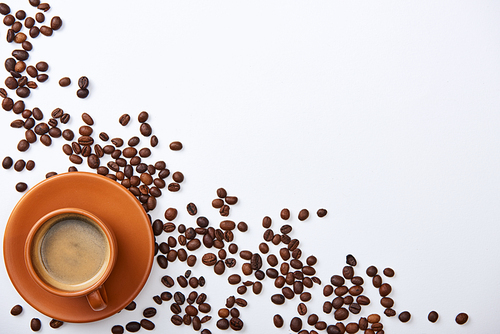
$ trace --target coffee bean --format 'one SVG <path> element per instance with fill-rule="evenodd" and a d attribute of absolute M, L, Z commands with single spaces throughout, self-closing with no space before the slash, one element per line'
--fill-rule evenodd
<path fill-rule="evenodd" d="M 298 217 L 298 218 L 301 222 L 302 221 L 306 220 L 309 216 L 309 211 L 307 209 L 303 209 L 299 212 Z"/>
<path fill-rule="evenodd" d="M 370 299 L 367 297 L 363 295 L 356 297 L 356 302 L 361 305 L 369 305 L 370 303 Z"/>
<path fill-rule="evenodd" d="M 111 330 L 112 334 L 122 334 L 124 333 L 124 329 L 123 326 L 119 325 L 114 325 L 116 326 L 113 326 Z"/>
<path fill-rule="evenodd" d="M 290 329 L 295 332 L 299 332 L 302 328 L 302 320 L 300 318 L 296 317 L 293 317 L 290 323 Z"/>
<path fill-rule="evenodd" d="M 68 141 L 70 141 L 74 139 L 74 135 L 73 131 L 69 129 L 65 129 L 62 134 L 63 138 Z"/>
<path fill-rule="evenodd" d="M 395 273 L 393 269 L 391 268 L 385 268 L 383 271 L 384 275 L 388 277 L 393 277 Z"/>
<path fill-rule="evenodd" d="M 341 307 L 334 312 L 334 316 L 337 321 L 341 321 L 347 319 L 347 318 L 349 315 L 349 311 L 346 309 L 342 307 Z"/>
<path fill-rule="evenodd" d="M 174 314 L 171 318 L 171 321 L 174 325 L 179 326 L 183 324 L 183 319 L 178 314 Z"/>
<path fill-rule="evenodd" d="M 183 305 L 185 301 L 185 297 L 184 294 L 178 291 L 174 293 L 174 298 L 175 302 L 179 305 Z"/>
<path fill-rule="evenodd" d="M 22 313 L 23 309 L 21 305 L 14 305 L 16 306 L 12 307 L 11 312 L 10 310 L 11 315 L 16 316 Z"/>
<path fill-rule="evenodd" d="M 218 260 L 220 261 L 217 261 L 214 267 L 214 272 L 218 275 L 222 275 L 224 273 L 225 269 L 225 265 L 223 261 L 222 260 Z"/>
<path fill-rule="evenodd" d="M 387 308 L 391 308 L 394 304 L 394 303 L 393 299 L 392 299 L 388 297 L 383 297 L 385 298 L 382 298 L 380 302 L 382 306 L 386 307 Z"/>
<path fill-rule="evenodd" d="M 41 62 L 38 62 L 35 66 L 38 71 L 42 71 L 43 72 L 47 71 L 49 67 L 48 63 L 44 61 L 39 61 Z"/>
<path fill-rule="evenodd" d="M 40 12 L 36 14 L 35 17 L 36 21 L 39 23 L 43 23 L 45 19 L 45 15 L 42 13 Z"/>
<path fill-rule="evenodd" d="M 17 183 L 15 187 L 17 192 L 22 192 L 26 191 L 27 187 L 28 187 L 27 184 L 23 182 L 18 182 L 20 183 Z"/>
<path fill-rule="evenodd" d="M 304 316 L 306 313 L 307 315 L 307 307 L 304 303 L 300 303 L 297 307 L 297 313 L 298 311 L 299 315 Z"/>
<path fill-rule="evenodd" d="M 134 321 L 127 323 L 125 327 L 127 331 L 132 332 L 136 332 L 140 330 L 141 326 L 142 325 L 138 322 Z"/>
<path fill-rule="evenodd" d="M 215 254 L 211 253 L 205 253 L 202 258 L 202 262 L 204 265 L 211 266 L 215 265 L 217 262 L 217 257 Z"/>
<path fill-rule="evenodd" d="M 19 60 L 23 61 L 28 59 L 29 58 L 29 54 L 27 51 L 19 49 L 12 51 L 12 56 L 18 60 Z"/>
<path fill-rule="evenodd" d="M 297 239 L 292 239 L 288 244 L 288 249 L 291 251 L 295 250 L 299 245 L 299 240 Z M 282 242 L 283 240 L 283 235 L 282 237 Z"/>
<path fill-rule="evenodd" d="M 354 275 L 354 270 L 352 266 L 345 266 L 343 269 L 343 274 L 344 278 L 349 279 L 351 279 Z"/>
<path fill-rule="evenodd" d="M 285 303 L 285 296 L 281 294 L 275 294 L 271 296 L 271 300 L 274 304 L 279 305 L 281 305 Z"/>
<path fill-rule="evenodd" d="M 457 324 L 461 325 L 465 324 L 468 320 L 468 314 L 464 313 L 460 313 L 456 316 L 455 320 Z"/>
<path fill-rule="evenodd" d="M 40 31 L 43 35 L 47 36 L 51 36 L 53 34 L 53 30 L 48 26 L 44 26 L 46 25 L 40 27 Z"/>
<path fill-rule="evenodd" d="M 223 318 L 221 319 L 219 319 L 216 323 L 217 328 L 224 330 L 229 328 L 229 321 L 227 319 Z"/>
<path fill-rule="evenodd" d="M 23 43 L 21 44 L 23 49 L 27 51 L 31 51 L 33 47 L 31 42 L 27 41 L 23 41 L 25 42 L 21 42 Z"/>
<path fill-rule="evenodd" d="M 237 317 L 232 317 L 230 321 L 230 325 L 231 329 L 235 330 L 236 331 L 240 331 L 243 327 L 244 325 L 242 320 Z"/>
<path fill-rule="evenodd" d="M 353 303 L 349 305 L 349 311 L 354 314 L 358 314 L 361 310 L 361 306 L 360 305 L 356 303 Z"/>
<path fill-rule="evenodd" d="M 323 209 L 318 209 L 317 214 L 317 216 L 321 218 L 326 216 L 327 212 L 327 210 L 322 208 Z"/>
<path fill-rule="evenodd" d="M 81 117 L 82 117 L 82 119 L 86 124 L 91 126 L 94 125 L 94 122 L 92 118 L 89 114 L 85 113 L 83 113 Z"/>
<path fill-rule="evenodd" d="M 385 297 L 390 294 L 391 290 L 392 292 L 392 287 L 387 283 L 383 283 L 379 288 L 379 292 L 380 296 Z"/>
<path fill-rule="evenodd" d="M 41 328 L 41 323 L 40 319 L 36 318 L 32 318 L 30 323 L 30 327 L 32 330 L 33 331 L 39 331 Z"/>
<path fill-rule="evenodd" d="M 323 305 L 323 312 L 327 314 L 330 314 L 332 310 L 333 306 L 333 304 L 331 302 L 327 301 L 325 301 Z"/>
<path fill-rule="evenodd" d="M 241 295 L 245 294 L 247 291 L 247 287 L 244 285 L 240 286 L 237 289 L 237 293 Z"/>
<path fill-rule="evenodd" d="M 149 320 L 147 319 L 142 319 L 140 323 L 141 327 L 147 330 L 153 330 L 155 328 L 155 324 Z"/>
<path fill-rule="evenodd" d="M 5 15 L 9 14 L 10 12 L 10 8 L 7 4 L 3 3 L 0 3 L 0 14 Z"/>
<path fill-rule="evenodd" d="M 19 97 L 24 98 L 28 97 L 30 95 L 30 91 L 29 88 L 25 87 L 20 87 L 16 89 L 16 93 Z"/>
<path fill-rule="evenodd" d="M 168 190 L 172 192 L 176 192 L 180 190 L 180 185 L 177 183 L 170 183 L 167 188 Z"/>
<path fill-rule="evenodd" d="M 150 318 L 156 315 L 157 311 L 154 307 L 147 307 L 143 312 L 143 316 L 146 318 Z"/>
<path fill-rule="evenodd" d="M 170 149 L 174 151 L 178 151 L 182 149 L 183 147 L 182 143 L 178 141 L 173 141 L 175 142 L 170 143 L 169 148 L 170 146 Z"/>
<path fill-rule="evenodd" d="M 257 253 L 254 253 L 251 258 L 251 268 L 254 270 L 259 270 L 262 266 L 262 260 L 261 256 Z"/>
<path fill-rule="evenodd" d="M 411 314 L 408 311 L 404 311 L 400 313 L 398 317 L 400 321 L 404 323 L 408 322 L 411 318 Z"/>
<path fill-rule="evenodd" d="M 166 275 L 161 278 L 162 285 L 163 284 L 169 288 L 173 286 L 174 286 L 174 281 L 170 276 Z"/>
<path fill-rule="evenodd" d="M 85 76 L 83 76 L 78 79 L 78 86 L 82 89 L 87 89 L 89 85 L 89 79 Z"/>
<path fill-rule="evenodd" d="M 40 31 L 40 29 L 36 26 L 34 26 L 30 28 L 29 33 L 30 37 L 35 38 L 39 35 Z"/>
<path fill-rule="evenodd" d="M 382 279 L 380 275 L 375 275 L 374 277 L 373 275 L 372 283 L 374 287 L 379 288 L 382 284 Z"/>
<path fill-rule="evenodd" d="M 14 170 L 18 172 L 22 171 L 24 168 L 26 164 L 24 160 L 22 159 L 20 159 L 16 161 L 14 165 Z"/>
<path fill-rule="evenodd" d="M 53 30 L 57 30 L 61 28 L 62 24 L 62 20 L 59 16 L 55 16 L 51 18 L 50 26 Z"/>
<path fill-rule="evenodd" d="M 433 323 L 434 323 L 438 320 L 439 316 L 437 312 L 435 311 L 431 311 L 428 315 L 428 320 Z"/>
<path fill-rule="evenodd" d="M 235 196 L 226 196 L 225 199 L 226 203 L 230 205 L 233 205 L 237 203 L 238 202 L 238 198 Z"/>
<path fill-rule="evenodd" d="M 151 126 L 147 123 L 141 123 L 140 128 L 140 132 L 143 136 L 148 137 L 151 135 L 152 131 Z"/>
<path fill-rule="evenodd" d="M 285 208 L 283 209 L 282 209 L 280 213 L 280 217 L 284 220 L 288 220 L 290 217 L 290 213 L 289 209 Z"/>
<path fill-rule="evenodd" d="M 2 163 L 2 167 L 5 169 L 10 169 L 12 167 L 13 163 L 13 159 L 11 157 L 7 156 L 3 159 Z"/>
<path fill-rule="evenodd" d="M 354 256 L 350 254 L 349 253 L 346 257 L 346 263 L 350 266 L 356 266 L 357 262 Z"/>
<path fill-rule="evenodd" d="M 186 208 L 188 212 L 191 216 L 193 216 L 197 214 L 197 208 L 195 204 L 193 203 L 189 203 Z"/>

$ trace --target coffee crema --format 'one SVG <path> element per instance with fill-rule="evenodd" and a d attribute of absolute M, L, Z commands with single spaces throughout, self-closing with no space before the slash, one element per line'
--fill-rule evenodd
<path fill-rule="evenodd" d="M 89 219 L 80 215 L 64 215 L 56 217 L 57 222 L 49 222 L 49 226 L 41 236 L 39 240 L 39 247 L 38 258 L 37 272 L 45 281 L 56 288 L 69 291 L 84 288 L 91 285 L 109 261 L 110 253 L 108 242 L 106 236 L 99 226 Z"/>

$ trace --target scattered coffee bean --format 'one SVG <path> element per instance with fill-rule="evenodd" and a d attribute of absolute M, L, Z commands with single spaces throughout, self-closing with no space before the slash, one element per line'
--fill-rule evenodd
<path fill-rule="evenodd" d="M 357 262 L 354 256 L 350 254 L 349 253 L 346 257 L 346 263 L 351 266 L 356 266 Z"/>
<path fill-rule="evenodd" d="M 327 210 L 325 209 L 319 209 L 317 212 L 317 216 L 321 218 L 326 216 L 327 212 Z"/>
<path fill-rule="evenodd" d="M 290 217 L 290 213 L 289 209 L 285 208 L 281 210 L 280 217 L 284 220 L 288 220 Z"/>
<path fill-rule="evenodd" d="M 290 323 L 290 329 L 295 332 L 299 332 L 302 328 L 302 320 L 300 318 L 296 317 L 293 317 Z"/>
<path fill-rule="evenodd" d="M 135 310 L 136 306 L 136 304 L 133 300 L 132 302 L 128 304 L 125 308 L 125 310 L 126 310 L 130 311 Z"/>
<path fill-rule="evenodd" d="M 127 331 L 132 332 L 136 332 L 140 330 L 141 326 L 142 325 L 138 322 L 134 321 L 127 323 L 125 327 Z"/>
<path fill-rule="evenodd" d="M 182 149 L 183 147 L 182 143 L 177 141 L 172 142 L 169 146 L 170 148 L 170 149 L 174 151 L 178 151 Z"/>
<path fill-rule="evenodd" d="M 30 326 L 33 332 L 34 331 L 39 331 L 41 328 L 41 323 L 40 319 L 36 318 L 32 318 L 31 321 Z"/>
<path fill-rule="evenodd" d="M 434 323 L 438 320 L 439 316 L 437 312 L 435 311 L 431 311 L 428 315 L 428 320 L 433 323 Z"/>
<path fill-rule="evenodd" d="M 306 220 L 309 216 L 309 211 L 307 209 L 303 209 L 299 212 L 298 217 L 298 218 L 301 222 L 302 221 Z"/>
<path fill-rule="evenodd" d="M 52 328 L 56 329 L 61 327 L 64 323 L 64 322 L 59 320 L 53 319 L 52 319 L 49 324 L 51 328 Z"/>
<path fill-rule="evenodd" d="M 122 126 L 126 126 L 129 123 L 130 119 L 130 115 L 126 114 L 124 114 L 119 118 L 119 122 Z"/>
<path fill-rule="evenodd" d="M 408 311 L 404 311 L 400 313 L 398 317 L 400 321 L 404 323 L 408 322 L 411 318 L 411 314 Z"/>
<path fill-rule="evenodd" d="M 12 307 L 11 312 L 10 310 L 11 315 L 16 316 L 22 313 L 23 309 L 21 305 L 14 305 L 16 306 Z"/>
<path fill-rule="evenodd" d="M 385 268 L 383 271 L 384 275 L 388 277 L 393 277 L 394 275 L 395 274 L 393 269 L 391 268 Z"/>
<path fill-rule="evenodd" d="M 124 333 L 124 329 L 123 326 L 119 325 L 114 325 L 116 326 L 113 326 L 111 330 L 112 334 L 122 334 Z"/>
<path fill-rule="evenodd" d="M 22 192 L 26 191 L 27 187 L 28 188 L 27 184 L 23 182 L 18 182 L 20 183 L 17 183 L 15 187 L 18 192 Z"/>
<path fill-rule="evenodd" d="M 455 320 L 457 324 L 461 325 L 465 324 L 468 320 L 468 315 L 465 313 L 460 313 L 456 316 Z"/>

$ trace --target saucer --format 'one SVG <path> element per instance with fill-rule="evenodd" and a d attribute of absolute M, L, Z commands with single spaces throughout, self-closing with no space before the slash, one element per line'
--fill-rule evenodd
<path fill-rule="evenodd" d="M 13 210 L 7 223 L 4 238 L 4 260 L 8 274 L 15 288 L 25 301 L 42 313 L 55 319 L 68 322 L 89 322 L 104 319 L 122 310 L 139 294 L 146 282 L 152 267 L 154 255 L 154 238 L 148 217 L 138 200 L 125 188 L 116 182 L 100 175 L 83 172 L 70 172 L 51 177 L 37 184 L 22 197 Z M 74 207 L 86 210 L 94 214 L 104 221 L 113 231 L 117 241 L 118 255 L 114 269 L 104 285 L 108 296 L 108 307 L 101 311 L 92 311 L 85 297 L 66 298 L 51 294 L 36 284 L 29 274 L 24 263 L 23 254 L 26 237 L 37 220 L 48 212 L 65 207 Z"/>

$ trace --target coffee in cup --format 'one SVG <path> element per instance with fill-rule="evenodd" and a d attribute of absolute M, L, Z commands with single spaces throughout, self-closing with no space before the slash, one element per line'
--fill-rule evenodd
<path fill-rule="evenodd" d="M 107 303 L 105 291 L 102 285 L 111 272 L 116 258 L 116 242 L 113 234 L 104 223 L 90 213 L 83 210 L 70 208 L 53 211 L 39 220 L 29 233 L 25 249 L 25 258 L 28 270 L 36 282 L 47 291 L 65 297 L 76 297 L 86 295 L 93 310 L 100 310 L 105 308 Z"/>

